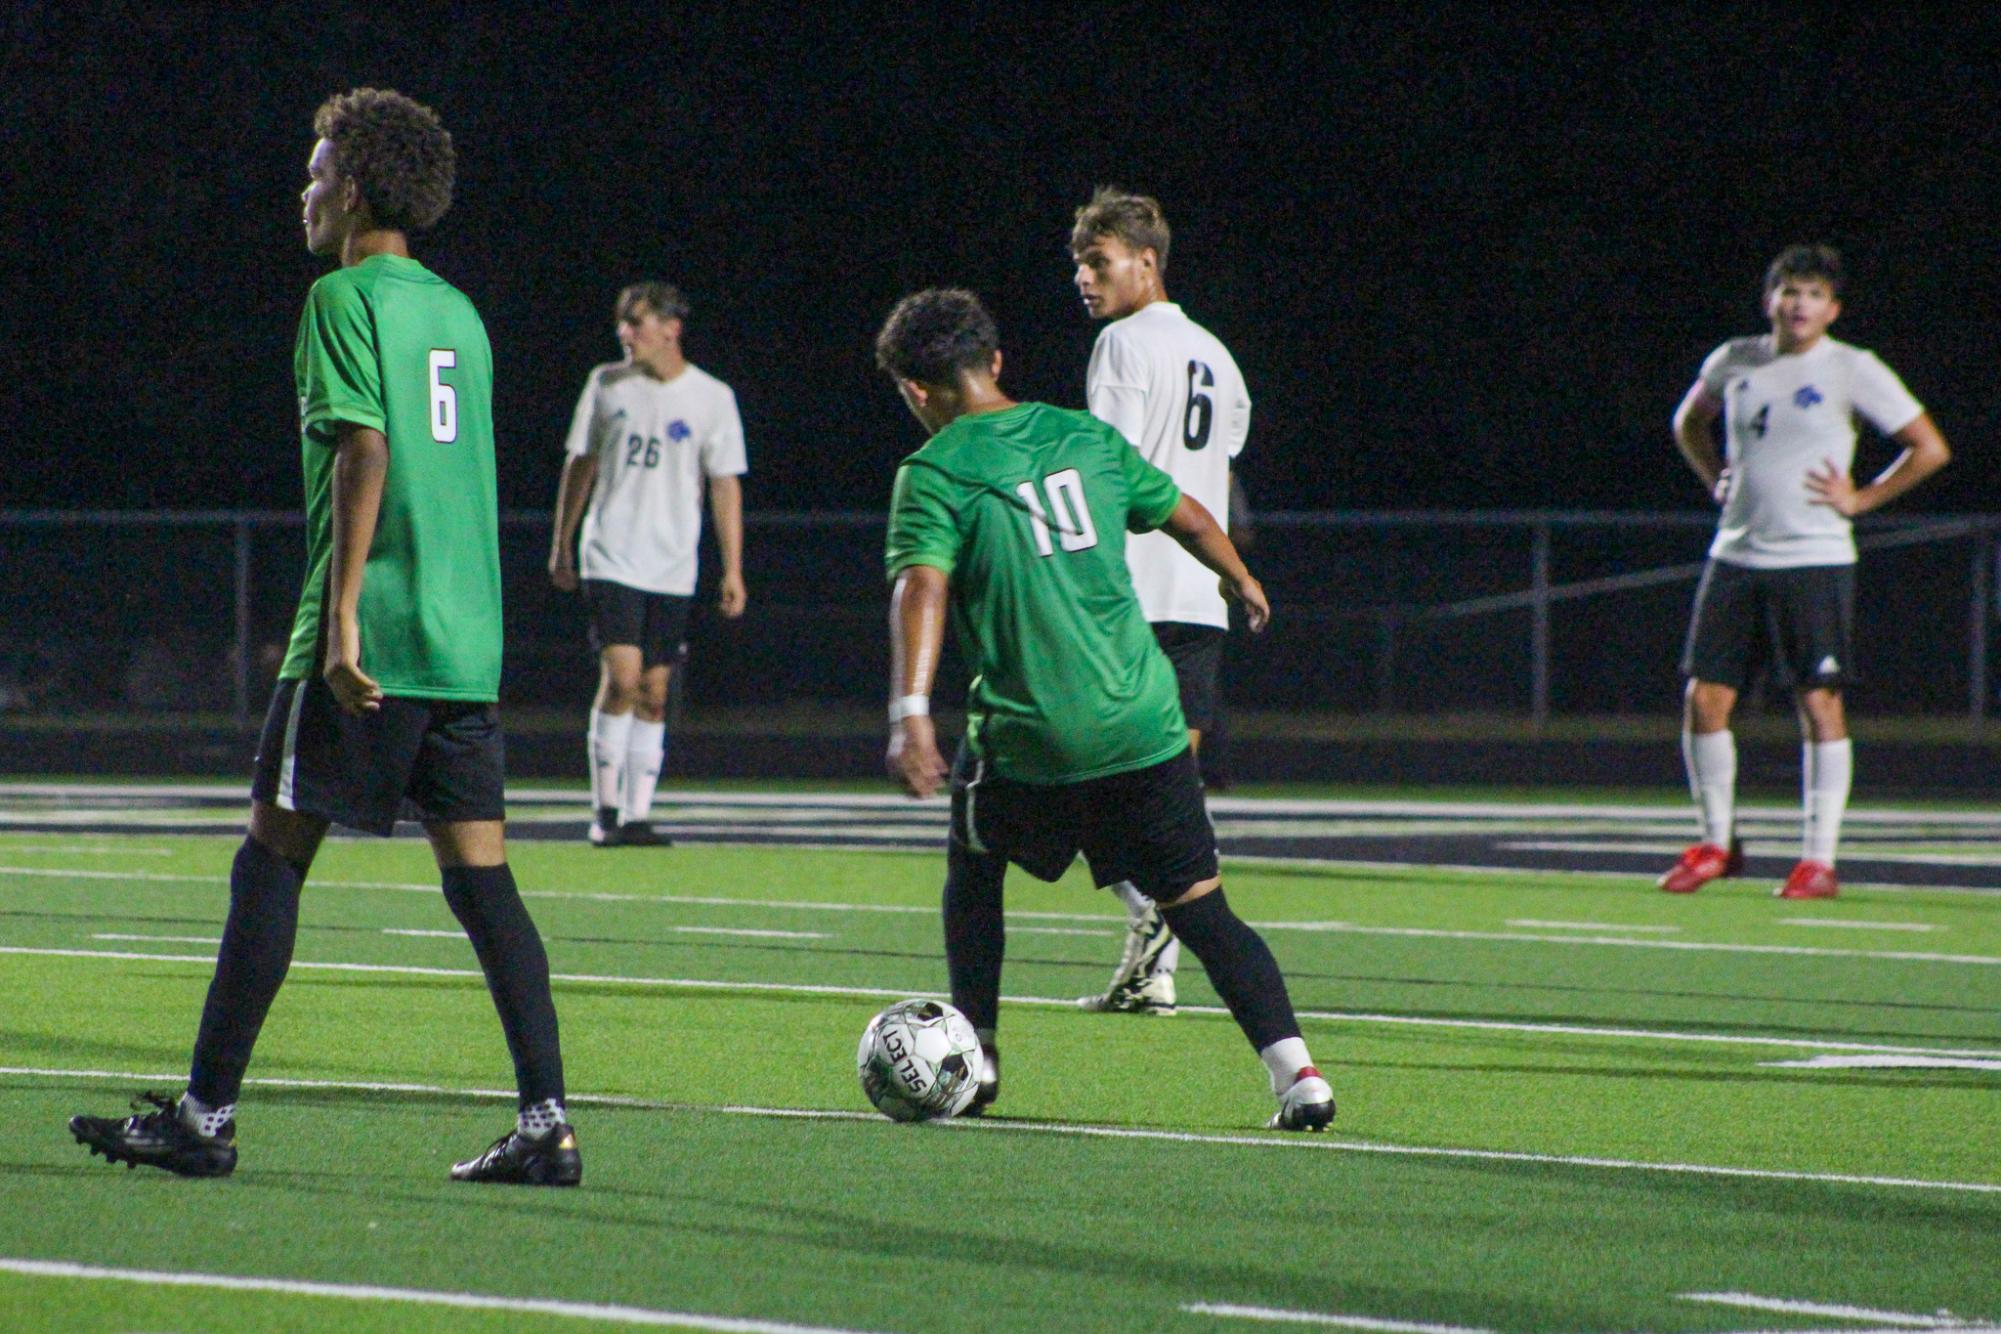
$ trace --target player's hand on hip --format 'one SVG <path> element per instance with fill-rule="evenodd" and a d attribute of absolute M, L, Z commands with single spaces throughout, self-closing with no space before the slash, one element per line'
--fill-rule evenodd
<path fill-rule="evenodd" d="M 1252 633 L 1262 632 L 1270 621 L 1270 607 L 1261 585 L 1256 579 L 1246 574 L 1241 581 L 1222 580 L 1221 590 L 1225 598 L 1239 604 L 1243 609 L 1247 626 Z"/>
<path fill-rule="evenodd" d="M 330 628 L 323 676 L 343 711 L 351 715 L 359 716 L 378 710 L 383 694 L 377 682 L 359 667 L 360 637 L 357 623 L 337 617 L 336 625 Z"/>
<path fill-rule="evenodd" d="M 1832 460 L 1823 460 L 1823 467 L 1811 470 L 1805 476 L 1805 487 L 1809 494 L 1809 503 L 1828 507 L 1845 516 L 1852 517 L 1857 513 L 1856 490 L 1851 476 L 1838 468 Z"/>
<path fill-rule="evenodd" d="M 720 582 L 718 596 L 718 610 L 725 619 L 734 619 L 743 615 L 747 602 L 747 589 L 741 575 L 724 574 Z"/>
<path fill-rule="evenodd" d="M 947 777 L 948 769 L 937 747 L 934 723 L 928 715 L 916 715 L 904 719 L 892 727 L 885 764 L 891 779 L 899 784 L 908 795 L 918 798 L 929 797 L 938 791 Z"/>
<path fill-rule="evenodd" d="M 573 558 L 565 551 L 551 554 L 548 564 L 548 571 L 553 585 L 559 590 L 567 592 L 576 590 L 579 586 L 579 579 Z"/>

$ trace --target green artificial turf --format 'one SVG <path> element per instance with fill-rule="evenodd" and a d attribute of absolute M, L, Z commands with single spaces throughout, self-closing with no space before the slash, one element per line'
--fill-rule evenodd
<path fill-rule="evenodd" d="M 1229 898 L 1270 940 L 1342 1110 L 1327 1137 L 1269 1133 L 1266 1075 L 1189 959 L 1174 1019 L 1088 1016 L 1069 1002 L 1104 983 L 1122 922 L 1077 871 L 1057 887 L 1011 878 L 1002 1099 L 986 1121 L 899 1127 L 868 1113 L 852 1069 L 860 1028 L 888 998 L 945 989 L 936 904 L 942 857 L 694 846 L 603 854 L 573 843 L 517 842 L 512 861 L 549 945 L 586 1178 L 576 1192 L 462 1187 L 444 1173 L 510 1124 L 510 1066 L 473 956 L 443 905 L 421 840 L 330 840 L 308 886 L 294 970 L 266 1026 L 240 1113 L 238 1173 L 211 1183 L 107 1167 L 68 1139 L 65 1116 L 119 1111 L 136 1088 L 178 1089 L 224 911 L 232 837 L 0 835 L 0 947 L 0 967 L 10 1001 L 0 1032 L 0 1330 L 522 1330 L 632 1327 L 554 1313 L 7 1273 L 8 1259 L 627 1307 L 701 1317 L 881 1331 L 1257 1329 L 1259 1321 L 1183 1309 L 1216 1306 L 1548 1334 L 1866 1328 L 1869 1322 L 1690 1300 L 1712 1292 L 1993 1321 L 2001 1307 L 2001 1070 L 1784 1066 L 1818 1057 L 1955 1052 L 2001 1061 L 2001 895 L 1861 888 L 1827 904 L 1782 904 L 1748 881 L 1669 898 L 1636 877 L 1229 865 Z"/>

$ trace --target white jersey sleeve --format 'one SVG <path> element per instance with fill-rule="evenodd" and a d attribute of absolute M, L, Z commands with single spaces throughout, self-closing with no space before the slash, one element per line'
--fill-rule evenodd
<path fill-rule="evenodd" d="M 1092 415 L 1114 427 L 1135 447 L 1142 447 L 1145 433 L 1147 409 L 1147 369 L 1143 359 L 1128 339 L 1114 335 L 1118 325 L 1111 325 L 1102 331 L 1095 343 L 1087 374 L 1087 406 Z"/>
<path fill-rule="evenodd" d="M 1899 377 L 1871 351 L 1856 348 L 1850 363 L 1850 392 L 1855 411 L 1885 436 L 1893 435 L 1923 414 L 1924 408 Z"/>
<path fill-rule="evenodd" d="M 1732 340 L 1715 348 L 1705 359 L 1701 366 L 1698 377 L 1705 390 L 1714 398 L 1721 402 L 1728 383 L 1732 359 L 1738 343 L 1745 340 Z"/>
<path fill-rule="evenodd" d="M 747 454 L 743 428 L 736 398 L 732 389 L 718 380 L 715 385 L 718 390 L 710 428 L 703 438 L 700 453 L 702 469 L 706 477 L 740 476 L 747 472 Z"/>
<path fill-rule="evenodd" d="M 565 452 L 567 456 L 578 457 L 593 454 L 598 446 L 602 420 L 599 410 L 600 390 L 604 367 L 600 366 L 589 373 L 575 408 L 565 443 Z"/>

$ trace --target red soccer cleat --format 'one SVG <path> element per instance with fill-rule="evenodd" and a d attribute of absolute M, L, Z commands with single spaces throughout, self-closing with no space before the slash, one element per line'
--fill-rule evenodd
<path fill-rule="evenodd" d="M 1712 880 L 1741 874 L 1744 866 L 1741 840 L 1734 838 L 1728 850 L 1713 844 L 1697 844 L 1686 849 L 1675 865 L 1659 878 L 1656 886 L 1665 893 L 1691 893 Z"/>
<path fill-rule="evenodd" d="M 1832 865 L 1809 860 L 1802 860 L 1796 864 L 1784 883 L 1774 891 L 1775 897 L 1786 899 L 1829 899 L 1838 895 L 1838 879 Z"/>

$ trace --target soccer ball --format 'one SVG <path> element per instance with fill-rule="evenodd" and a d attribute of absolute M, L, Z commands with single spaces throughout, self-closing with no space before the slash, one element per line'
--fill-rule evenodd
<path fill-rule="evenodd" d="M 857 1054 L 857 1068 L 864 1094 L 878 1110 L 895 1121 L 914 1121 L 955 1116 L 973 1101 L 983 1066 L 982 1052 L 974 1028 L 960 1011 L 938 1000 L 908 999 L 890 1005 L 874 1017 L 864 1030 Z"/>

